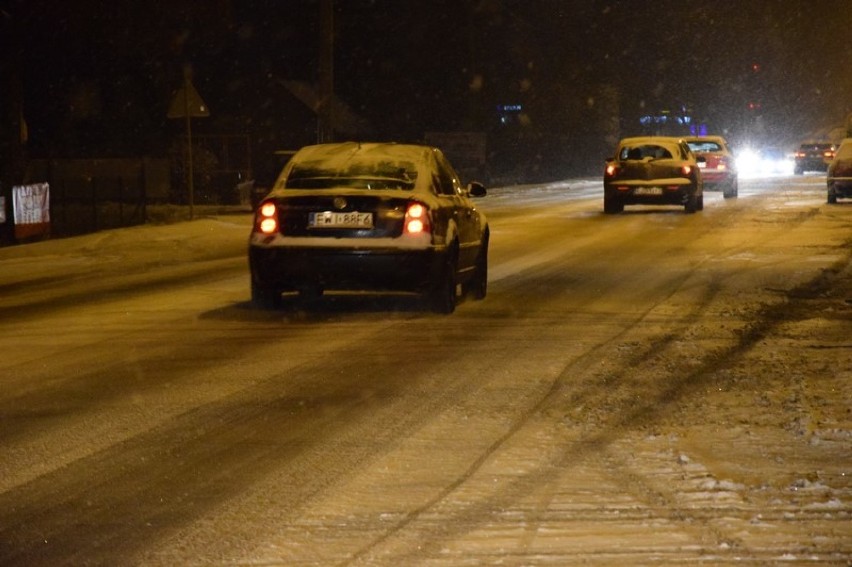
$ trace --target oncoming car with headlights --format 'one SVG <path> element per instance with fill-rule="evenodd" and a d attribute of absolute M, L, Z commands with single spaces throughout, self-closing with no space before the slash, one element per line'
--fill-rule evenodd
<path fill-rule="evenodd" d="M 328 291 L 415 292 L 425 296 L 434 310 L 449 314 L 455 309 L 458 289 L 477 300 L 486 296 L 489 230 L 485 215 L 473 204 L 471 197 L 485 196 L 485 188 L 477 182 L 462 187 L 457 174 L 440 149 L 422 145 L 410 144 L 346 142 L 308 146 L 298 151 L 283 169 L 272 190 L 257 207 L 249 245 L 252 301 L 259 306 L 272 309 L 280 304 L 283 292 L 296 292 L 304 296 L 316 296 Z"/>

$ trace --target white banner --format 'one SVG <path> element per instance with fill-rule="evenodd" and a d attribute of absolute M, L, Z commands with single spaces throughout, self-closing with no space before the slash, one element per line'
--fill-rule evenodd
<path fill-rule="evenodd" d="M 16 238 L 24 238 L 34 236 L 48 236 L 50 229 L 49 186 L 46 182 L 23 186 L 13 186 L 12 191 L 13 217 Z"/>

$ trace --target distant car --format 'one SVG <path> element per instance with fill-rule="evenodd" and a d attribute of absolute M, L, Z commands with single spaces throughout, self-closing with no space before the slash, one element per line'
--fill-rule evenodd
<path fill-rule="evenodd" d="M 685 141 L 696 156 L 701 156 L 705 158 L 705 163 L 699 163 L 705 190 L 723 191 L 723 198 L 734 198 L 738 196 L 738 176 L 736 160 L 723 136 L 702 136 L 700 137 L 686 137 Z"/>
<path fill-rule="evenodd" d="M 682 138 L 652 136 L 626 138 L 621 140 L 617 146 L 614 157 L 607 159 L 604 176 L 604 213 L 611 214 L 622 212 L 625 205 L 682 205 L 688 214 L 703 209 L 703 184 L 700 164 L 705 162 L 705 158 L 696 156 Z"/>
<path fill-rule="evenodd" d="M 826 172 L 834 156 L 836 148 L 834 144 L 827 142 L 818 142 L 814 143 L 802 143 L 795 154 L 794 174 L 801 175 L 807 172 Z"/>
<path fill-rule="evenodd" d="M 293 291 L 308 297 L 321 295 L 325 291 L 357 290 L 387 292 L 417 292 L 427 298 L 431 307 L 444 314 L 455 310 L 458 286 L 475 300 L 486 296 L 489 231 L 486 217 L 470 199 L 487 194 L 483 185 L 475 182 L 463 187 L 457 174 L 440 149 L 420 145 L 348 142 L 314 145 L 300 149 L 285 166 L 271 190 L 256 209 L 249 245 L 252 302 L 263 308 L 279 307 L 283 292 Z"/>
<path fill-rule="evenodd" d="M 837 198 L 852 198 L 852 138 L 845 138 L 841 143 L 837 150 L 834 158 L 828 167 L 827 176 L 827 203 L 832 204 L 837 203 Z"/>

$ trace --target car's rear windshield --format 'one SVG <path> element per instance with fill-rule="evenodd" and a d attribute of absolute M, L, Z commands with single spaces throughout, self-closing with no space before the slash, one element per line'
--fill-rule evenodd
<path fill-rule="evenodd" d="M 285 181 L 285 187 L 289 189 L 322 189 L 341 188 L 413 190 L 417 176 L 417 170 L 414 163 L 402 161 L 365 161 L 351 160 L 341 167 L 329 167 L 321 163 L 307 163 L 294 165 Z"/>
<path fill-rule="evenodd" d="M 723 151 L 723 147 L 719 143 L 711 141 L 691 141 L 687 143 L 688 145 L 693 152 L 706 153 L 715 152 L 719 152 Z"/>
<path fill-rule="evenodd" d="M 661 159 L 669 159 L 674 157 L 669 149 L 662 146 L 650 144 L 642 144 L 644 145 L 624 146 L 619 153 L 619 160 L 641 160 L 646 158 Z"/>

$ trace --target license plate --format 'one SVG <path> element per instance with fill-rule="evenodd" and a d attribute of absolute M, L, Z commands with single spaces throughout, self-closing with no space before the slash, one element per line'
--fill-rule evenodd
<path fill-rule="evenodd" d="M 706 162 L 698 162 L 697 166 L 698 164 L 699 169 L 703 169 L 707 167 L 707 166 Z"/>
<path fill-rule="evenodd" d="M 634 189 L 634 195 L 647 196 L 658 196 L 663 194 L 662 188 L 658 187 L 638 187 Z"/>
<path fill-rule="evenodd" d="M 361 228 L 368 229 L 373 227 L 373 217 L 372 213 L 358 212 L 337 212 L 326 211 L 320 212 L 310 213 L 309 220 L 309 227 L 314 228 Z"/>

